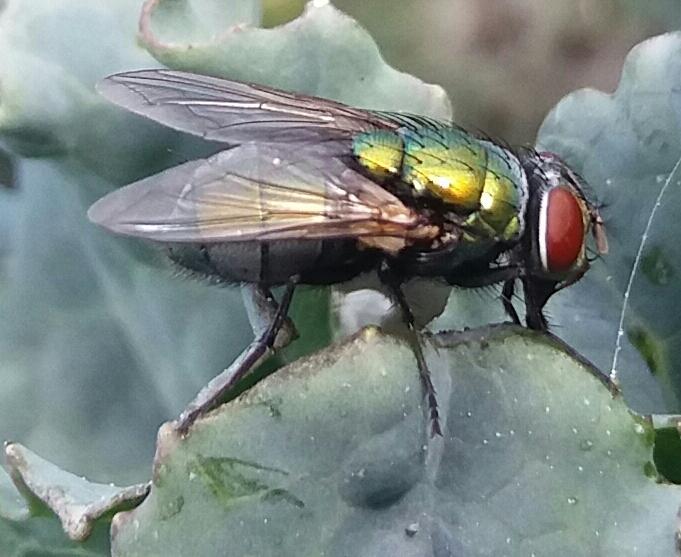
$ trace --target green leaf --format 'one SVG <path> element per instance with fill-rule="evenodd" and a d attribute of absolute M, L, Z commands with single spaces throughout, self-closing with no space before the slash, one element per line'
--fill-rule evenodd
<path fill-rule="evenodd" d="M 617 3 L 622 5 L 633 14 L 647 21 L 649 26 L 652 23 L 661 30 L 671 31 L 678 30 L 681 26 L 681 12 L 678 0 L 656 0 L 652 2 L 641 3 L 636 0 L 617 0 Z"/>
<path fill-rule="evenodd" d="M 179 438 L 168 424 L 160 430 L 151 494 L 137 509 L 114 517 L 112 546 L 114 555 L 261 555 L 505 555 L 672 555 L 681 488 L 655 482 L 651 424 L 630 413 L 604 377 L 554 340 L 511 326 L 435 336 L 428 353 L 445 425 L 444 438 L 428 438 L 421 391 L 412 354 L 405 344 L 374 329 L 280 370 L 239 397 L 198 422 L 187 438 Z"/>
<path fill-rule="evenodd" d="M 659 474 L 666 480 L 676 484 L 681 484 L 681 437 L 678 430 L 679 424 L 678 416 L 670 419 L 662 420 L 662 424 L 656 423 L 655 436 L 654 459 L 655 465 Z M 656 417 L 658 421 L 661 417 Z"/>
<path fill-rule="evenodd" d="M 27 156 L 70 156 L 110 179 L 125 181 L 138 177 L 143 167 L 162 165 L 165 149 L 178 143 L 177 135 L 160 132 L 158 126 L 141 122 L 107 104 L 94 90 L 94 83 L 108 73 L 133 67 L 154 65 L 153 59 L 135 44 L 134 37 L 139 0 L 122 0 L 111 4 L 94 3 L 83 0 L 67 0 L 57 3 L 46 0 L 36 0 L 29 3 L 10 1 L 0 5 L 0 46 L 4 54 L 0 62 L 0 135 L 15 153 Z M 159 139 L 166 144 L 161 149 Z"/>
<path fill-rule="evenodd" d="M 13 188 L 16 184 L 16 177 L 15 162 L 9 154 L 0 148 L 0 187 Z"/>
<path fill-rule="evenodd" d="M 123 488 L 110 484 L 96 484 L 62 470 L 19 444 L 10 443 L 5 446 L 5 453 L 12 478 L 20 491 L 25 495 L 28 501 L 38 500 L 58 516 L 67 535 L 74 541 L 83 541 L 90 536 L 97 520 L 111 516 L 116 512 L 134 507 L 147 496 L 149 484 L 140 484 Z"/>
<path fill-rule="evenodd" d="M 189 0 L 161 0 L 148 3 L 149 7 L 141 21 L 141 39 L 146 48 L 162 63 L 173 68 L 267 84 L 281 88 L 339 100 L 354 106 L 386 110 L 401 110 L 448 120 L 451 116 L 451 106 L 444 90 L 437 85 L 427 85 L 415 77 L 398 71 L 386 64 L 369 34 L 351 18 L 333 7 L 328 0 L 311 0 L 301 16 L 274 29 L 261 29 L 254 27 L 255 13 L 224 9 L 224 0 L 195 1 Z"/>
<path fill-rule="evenodd" d="M 19 521 L 27 519 L 31 514 L 26 501 L 22 497 L 20 493 L 11 481 L 10 477 L 3 468 L 0 468 L 0 517 L 9 520 Z"/>
<path fill-rule="evenodd" d="M 603 370 L 610 371 L 615 363 L 625 396 L 634 409 L 645 412 L 677 412 L 681 410 L 681 318 L 673 303 L 681 294 L 678 263 L 681 259 L 679 212 L 681 208 L 681 98 L 681 33 L 672 33 L 648 40 L 633 49 L 627 58 L 619 86 L 613 95 L 590 90 L 578 91 L 563 99 L 547 118 L 539 133 L 539 148 L 553 150 L 566 158 L 584 177 L 604 205 L 603 211 L 610 243 L 610 253 L 595 263 L 581 282 L 555 297 L 548 307 L 552 320 L 560 325 L 559 334 Z M 620 318 L 622 322 L 621 350 L 617 349 Z"/>
<path fill-rule="evenodd" d="M 43 513 L 36 505 L 32 505 L 33 516 L 27 503 L 13 484 L 9 476 L 4 469 L 0 467 L 0 545 L 3 557 L 55 556 L 64 557 L 81 557 L 110 556 L 108 525 L 101 522 L 96 525 L 93 534 L 86 542 L 73 542 L 66 537 L 59 521 L 55 516 Z"/>
<path fill-rule="evenodd" d="M 73 542 L 66 537 L 58 520 L 52 517 L 38 517 L 22 522 L 6 521 L 0 518 L 0 539 L 3 557 L 110 557 L 109 540 L 109 529 L 103 525 L 97 526 L 91 537 L 85 542 Z"/>

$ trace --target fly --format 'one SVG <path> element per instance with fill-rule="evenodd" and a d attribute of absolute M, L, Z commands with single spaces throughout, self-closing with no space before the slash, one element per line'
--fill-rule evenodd
<path fill-rule="evenodd" d="M 272 305 L 271 321 L 230 369 L 210 383 L 180 417 L 179 429 L 185 432 L 198 416 L 217 405 L 221 398 L 274 347 L 297 284 L 333 285 L 374 269 L 391 291 L 405 318 L 427 400 L 432 434 L 441 434 L 436 396 L 409 306 L 400 286 L 411 277 L 430 277 L 456 286 L 475 287 L 501 283 L 503 308 L 516 324 L 521 321 L 511 301 L 517 280 L 523 284 L 528 328 L 547 329 L 542 309 L 553 294 L 580 279 L 589 267 L 586 244 L 591 231 L 599 254 L 608 251 L 604 227 L 596 205 L 586 197 L 583 182 L 556 154 L 528 149 L 512 149 L 449 123 L 409 114 L 363 110 L 330 100 L 285 92 L 267 87 L 159 68 L 111 75 L 99 84 L 99 91 L 112 102 L 169 127 L 226 145 L 226 149 L 208 158 L 190 161 L 112 192 L 94 204 L 87 213 L 92 221 L 116 233 L 139 237 L 161 244 L 171 259 L 194 272 L 228 282 L 252 285 L 257 298 Z M 281 302 L 275 305 L 269 288 L 286 284 Z"/>

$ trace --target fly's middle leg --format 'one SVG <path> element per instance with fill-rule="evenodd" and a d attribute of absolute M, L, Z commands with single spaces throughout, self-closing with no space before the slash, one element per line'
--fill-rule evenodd
<path fill-rule="evenodd" d="M 297 281 L 293 279 L 288 282 L 284 293 L 278 305 L 269 289 L 256 285 L 243 285 L 242 290 L 248 315 L 255 337 L 251 343 L 234 361 L 231 365 L 207 384 L 187 406 L 176 422 L 176 429 L 182 434 L 186 434 L 196 419 L 218 406 L 239 381 L 271 355 L 276 350 L 282 348 L 294 339 L 296 334 L 294 328 L 287 319 L 288 312 Z"/>
<path fill-rule="evenodd" d="M 421 336 L 415 326 L 414 316 L 402 290 L 400 282 L 389 268 L 385 267 L 380 269 L 380 277 L 382 281 L 390 290 L 400 309 L 407 326 L 408 338 L 415 356 L 428 407 L 431 430 L 431 437 L 442 436 L 437 398 L 430 371 L 423 353 Z"/>

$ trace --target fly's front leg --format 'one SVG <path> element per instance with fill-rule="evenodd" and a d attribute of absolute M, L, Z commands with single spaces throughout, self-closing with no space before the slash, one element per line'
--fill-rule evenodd
<path fill-rule="evenodd" d="M 242 290 L 248 315 L 255 337 L 254 341 L 237 357 L 231 365 L 207 384 L 187 406 L 176 422 L 176 429 L 184 435 L 197 418 L 218 406 L 227 394 L 239 381 L 271 355 L 275 350 L 283 347 L 295 338 L 295 331 L 287 320 L 287 315 L 295 288 L 296 280 L 290 280 L 279 304 L 277 304 L 269 290 L 257 285 L 243 285 Z"/>
<path fill-rule="evenodd" d="M 504 282 L 501 295 L 504 309 L 506 313 L 516 325 L 522 325 L 518 314 L 512 302 L 515 289 L 515 284 L 516 280 L 514 277 L 513 279 L 509 279 Z"/>
<path fill-rule="evenodd" d="M 528 278 L 523 279 L 523 286 L 525 295 L 526 315 L 526 321 L 528 328 L 544 332 L 548 330 L 548 324 L 543 312 L 543 309 L 548 300 L 556 291 L 557 282 L 553 281 Z"/>
<path fill-rule="evenodd" d="M 380 269 L 380 277 L 382 281 L 390 290 L 392 295 L 399 306 L 408 329 L 408 340 L 415 355 L 420 376 L 428 406 L 431 426 L 431 437 L 438 435 L 442 435 L 436 392 L 432 380 L 431 374 L 423 353 L 421 337 L 415 326 L 415 322 L 414 317 L 402 290 L 400 282 L 388 267 Z"/>

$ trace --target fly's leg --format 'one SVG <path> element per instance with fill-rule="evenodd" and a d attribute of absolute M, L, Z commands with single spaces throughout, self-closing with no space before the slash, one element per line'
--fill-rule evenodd
<path fill-rule="evenodd" d="M 185 434 L 196 419 L 218 406 L 230 390 L 244 377 L 273 353 L 287 344 L 294 338 L 295 334 L 291 327 L 286 327 L 287 323 L 286 319 L 297 281 L 291 280 L 287 285 L 280 303 L 278 305 L 269 290 L 255 285 L 246 285 L 241 288 L 244 297 L 250 322 L 256 338 L 234 361 L 231 365 L 207 384 L 187 406 L 176 422 L 176 428 L 181 434 Z"/>
<path fill-rule="evenodd" d="M 525 295 L 526 315 L 526 323 L 528 328 L 544 332 L 548 331 L 548 324 L 543 312 L 543 308 L 549 299 L 556 291 L 556 282 L 554 281 L 526 278 L 522 281 Z"/>
<path fill-rule="evenodd" d="M 526 323 L 529 328 L 545 332 L 550 328 L 543 312 L 543 309 L 550 297 L 561 290 L 570 286 L 580 279 L 582 275 L 577 275 L 569 280 L 560 282 L 548 279 L 538 279 L 530 277 L 526 277 L 523 281 L 523 286 L 526 293 Z"/>
<path fill-rule="evenodd" d="M 395 300 L 399 306 L 408 330 L 408 340 L 411 346 L 415 356 L 429 411 L 429 415 L 431 426 L 431 437 L 438 435 L 442 436 L 436 391 L 432 382 L 431 374 L 423 353 L 422 344 L 420 335 L 415 326 L 414 316 L 401 288 L 400 281 L 394 276 L 390 270 L 382 268 L 380 274 L 380 278 L 389 288 Z"/>
<path fill-rule="evenodd" d="M 512 279 L 509 279 L 504 282 L 501 295 L 502 299 L 502 303 L 505 311 L 515 325 L 522 325 L 518 314 L 512 302 L 513 297 L 515 290 L 515 278 Z"/>
<path fill-rule="evenodd" d="M 245 284 L 241 286 L 241 291 L 249 322 L 256 339 L 264 335 L 276 319 L 281 307 L 269 289 L 255 284 Z M 297 335 L 292 323 L 284 314 L 282 323 L 272 346 L 273 350 L 278 350 L 288 345 Z M 283 303 L 289 294 L 285 293 L 281 303 Z M 294 287 L 297 282 L 291 281 L 290 288 Z M 290 305 L 292 293 L 287 301 Z"/>
<path fill-rule="evenodd" d="M 413 314 L 407 302 L 403 292 L 399 286 L 391 287 L 403 315 L 408 328 L 409 336 L 409 340 L 415 355 L 419 372 L 424 389 L 429 411 L 429 415 L 431 423 L 431 437 L 438 435 L 442 436 L 436 392 L 432 380 L 431 374 L 423 353 L 421 337 L 415 327 Z"/>

